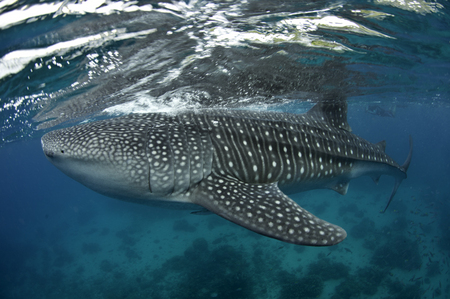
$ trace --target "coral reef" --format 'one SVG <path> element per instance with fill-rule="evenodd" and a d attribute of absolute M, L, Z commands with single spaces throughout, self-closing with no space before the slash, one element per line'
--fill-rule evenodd
<path fill-rule="evenodd" d="M 173 229 L 174 231 L 187 232 L 195 232 L 197 228 L 189 223 L 187 220 L 183 219 L 184 220 L 179 220 L 175 221 L 173 225 Z"/>
<path fill-rule="evenodd" d="M 350 276 L 337 286 L 335 288 L 335 292 L 331 298 L 332 299 L 342 299 L 361 298 L 361 295 L 363 286 L 360 281 L 356 276 L 352 275 L 353 276 Z"/>
<path fill-rule="evenodd" d="M 412 241 L 406 237 L 399 235 L 401 236 L 393 236 L 383 245 L 377 248 L 374 253 L 371 259 L 372 264 L 382 268 L 397 268 L 408 271 L 419 269 L 421 262 L 421 258 L 417 242 Z"/>
<path fill-rule="evenodd" d="M 381 269 L 374 267 L 365 267 L 367 268 L 358 269 L 356 272 L 356 276 L 360 285 L 362 286 L 361 291 L 364 295 L 368 295 L 370 296 L 375 295 L 379 287 L 385 278 L 389 274 Z"/>
<path fill-rule="evenodd" d="M 405 217 L 401 216 L 403 217 L 398 217 L 398 218 L 394 220 L 390 226 L 392 230 L 397 232 L 401 232 L 405 231 L 408 227 L 408 221 Z"/>
<path fill-rule="evenodd" d="M 195 240 L 190 247 L 186 249 L 183 256 L 176 256 L 166 261 L 163 266 L 154 273 L 154 277 L 159 277 L 157 283 L 161 286 L 170 287 L 159 292 L 169 298 L 209 298 L 213 297 L 228 298 L 251 298 L 253 290 L 253 281 L 251 273 L 249 271 L 249 265 L 242 252 L 235 249 L 230 245 L 221 246 L 211 251 L 208 248 L 208 244 L 205 239 L 200 238 Z"/>
<path fill-rule="evenodd" d="M 121 230 L 116 233 L 116 236 L 121 239 L 123 247 L 124 246 L 134 246 L 137 242 L 137 240 L 134 236 L 133 238 L 134 231 L 131 230 L 127 228 L 122 230 Z"/>
<path fill-rule="evenodd" d="M 426 276 L 429 277 L 434 277 L 441 274 L 440 269 L 440 267 L 439 262 L 435 261 L 431 262 L 432 263 L 427 264 L 426 271 L 427 269 Z"/>
<path fill-rule="evenodd" d="M 101 270 L 108 273 L 113 271 L 117 266 L 118 265 L 115 265 L 108 260 L 105 259 L 101 261 L 100 266 L 99 266 Z"/>
<path fill-rule="evenodd" d="M 342 217 L 346 215 L 348 213 L 352 214 L 357 217 L 360 218 L 361 218 L 364 216 L 364 212 L 360 210 L 359 210 L 358 206 L 354 203 L 351 203 L 340 207 L 338 211 L 339 215 Z"/>
<path fill-rule="evenodd" d="M 352 227 L 349 232 L 352 238 L 361 239 L 373 234 L 376 232 L 375 223 L 375 222 L 368 218 L 363 218 L 360 222 Z"/>
<path fill-rule="evenodd" d="M 373 267 L 365 267 L 357 270 L 355 274 L 349 276 L 335 288 L 335 292 L 332 297 L 332 299 L 358 298 L 375 295 L 379 287 L 387 275 L 386 271 Z"/>
<path fill-rule="evenodd" d="M 63 267 L 67 265 L 72 264 L 75 260 L 75 259 L 72 253 L 71 253 L 65 248 L 61 246 L 57 246 L 54 250 L 55 260 L 54 258 L 53 265 L 56 267 Z"/>
<path fill-rule="evenodd" d="M 85 254 L 95 254 L 101 251 L 102 250 L 101 247 L 98 243 L 86 243 L 85 241 L 82 245 L 82 253 Z"/>
<path fill-rule="evenodd" d="M 105 236 L 109 234 L 110 230 L 110 229 L 105 227 L 105 228 L 102 229 L 99 235 L 101 236 Z"/>
<path fill-rule="evenodd" d="M 322 279 L 319 275 L 307 275 L 303 277 L 299 278 L 295 275 L 284 271 L 280 271 L 279 279 L 281 286 L 279 297 L 281 299 L 315 298 L 321 295 L 324 288 L 324 283 Z"/>
<path fill-rule="evenodd" d="M 392 296 L 388 298 L 397 299 L 402 299 L 406 298 L 411 299 L 418 299 L 422 298 L 422 291 L 421 284 L 418 280 L 417 282 L 413 284 L 409 284 L 405 285 L 401 281 L 397 280 L 391 280 L 387 283 L 389 294 Z"/>
<path fill-rule="evenodd" d="M 327 258 L 323 258 L 314 263 L 309 264 L 308 269 L 308 275 L 315 276 L 319 276 L 325 281 L 332 279 L 337 279 L 346 278 L 349 274 L 350 268 L 342 263 L 338 262 L 333 262 Z"/>
<path fill-rule="evenodd" d="M 142 260 L 142 257 L 132 248 L 128 246 L 122 246 L 121 245 L 120 250 L 124 252 L 126 257 L 127 257 L 129 261 L 138 260 Z"/>

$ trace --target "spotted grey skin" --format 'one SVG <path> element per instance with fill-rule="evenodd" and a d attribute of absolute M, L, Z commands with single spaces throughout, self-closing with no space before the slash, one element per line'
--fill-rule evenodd
<path fill-rule="evenodd" d="M 363 175 L 370 175 L 376 180 L 384 173 L 395 177 L 396 183 L 389 202 L 406 174 L 411 158 L 412 150 L 404 165 L 400 166 L 384 153 L 385 143 L 373 144 L 351 133 L 347 120 L 347 107 L 345 102 L 332 103 L 319 103 L 308 112 L 300 115 L 282 113 L 207 109 L 209 110 L 183 111 L 174 114 L 160 113 L 131 115 L 84 124 L 47 133 L 42 138 L 42 147 L 47 158 L 64 173 L 97 192 L 116 198 L 147 204 L 172 205 L 177 203 L 201 206 L 231 221 L 258 233 L 290 243 L 306 245 L 321 246 L 337 244 L 346 237 L 346 232 L 341 228 L 318 218 L 302 208 L 285 194 L 319 188 L 330 188 L 342 194 L 346 193 L 350 179 Z"/>

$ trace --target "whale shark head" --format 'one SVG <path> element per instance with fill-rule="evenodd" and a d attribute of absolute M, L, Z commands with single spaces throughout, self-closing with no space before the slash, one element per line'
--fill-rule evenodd
<path fill-rule="evenodd" d="M 128 127 L 129 123 L 119 120 L 114 121 L 89 123 L 53 131 L 44 135 L 41 140 L 43 151 L 48 160 L 64 173 L 70 177 L 99 193 L 109 196 L 122 199 L 142 199 L 149 197 L 148 180 L 148 164 L 146 152 L 147 150 L 145 142 L 149 133 L 145 130 L 139 130 L 138 124 L 135 130 Z"/>

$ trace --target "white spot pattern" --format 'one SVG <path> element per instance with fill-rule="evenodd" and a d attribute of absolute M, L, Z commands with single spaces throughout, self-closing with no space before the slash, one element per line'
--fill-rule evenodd
<path fill-rule="evenodd" d="M 132 190 L 133 194 L 151 192 L 151 196 L 161 197 L 179 194 L 188 197 L 199 183 L 213 181 L 209 179 L 211 173 L 232 179 L 217 183 L 226 185 L 220 189 L 210 184 L 206 190 L 210 192 L 206 198 L 216 195 L 213 206 L 234 208 L 242 218 L 235 221 L 251 227 L 256 222 L 267 230 L 266 223 L 272 223 L 272 233 L 275 237 L 295 243 L 332 244 L 346 234 L 342 231 L 331 235 L 339 228 L 323 224 L 321 229 L 316 229 L 318 221 L 313 215 L 315 225 L 304 219 L 309 213 L 300 208 L 279 191 L 273 190 L 269 193 L 256 191 L 266 188 L 268 183 L 290 184 L 314 181 L 315 186 L 320 186 L 321 180 L 350 172 L 359 160 L 386 164 L 402 171 L 398 165 L 384 153 L 384 146 L 374 145 L 346 131 L 346 109 L 337 115 L 327 114 L 319 119 L 312 114 L 296 115 L 266 112 L 211 110 L 201 110 L 194 112 L 182 112 L 177 115 L 155 114 L 131 115 L 77 126 L 48 133 L 42 139 L 46 151 L 56 154 L 63 150 L 65 156 L 112 165 L 123 177 L 123 186 Z M 316 234 L 312 236 L 305 236 L 306 231 Z M 242 203 L 235 201 L 233 197 L 239 197 Z M 251 187 L 242 183 L 256 184 Z M 290 221 L 285 220 L 289 214 Z M 250 199 L 255 202 L 249 204 Z"/>
<path fill-rule="evenodd" d="M 318 218 L 303 209 L 279 190 L 276 183 L 263 185 L 259 184 L 249 184 L 230 178 L 223 178 L 215 177 L 213 173 L 211 179 L 203 181 L 200 185 L 200 190 L 206 190 L 203 192 L 211 193 L 209 186 L 218 191 L 223 191 L 227 196 L 225 201 L 216 195 L 214 201 L 218 201 L 217 205 L 205 200 L 207 196 L 200 193 L 197 197 L 198 203 L 230 220 L 257 232 L 263 233 L 272 237 L 288 242 L 299 244 L 303 244 L 316 245 L 316 241 L 322 244 L 335 244 L 345 238 L 346 234 L 340 227 L 333 225 Z M 251 200 L 242 200 L 245 198 L 251 198 Z M 213 191 L 212 194 L 218 194 Z M 339 232 L 340 236 L 336 236 Z"/>

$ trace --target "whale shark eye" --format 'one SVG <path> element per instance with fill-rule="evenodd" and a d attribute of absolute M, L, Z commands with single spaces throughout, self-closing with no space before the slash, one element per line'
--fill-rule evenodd
<path fill-rule="evenodd" d="M 60 152 L 64 154 L 64 150 L 60 150 L 62 151 Z"/>

